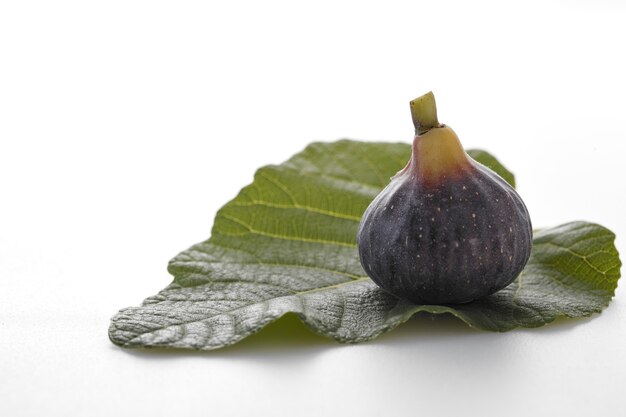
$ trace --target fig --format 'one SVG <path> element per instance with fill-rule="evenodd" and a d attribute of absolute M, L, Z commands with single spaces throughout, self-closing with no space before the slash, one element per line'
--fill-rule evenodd
<path fill-rule="evenodd" d="M 519 274 L 529 259 L 532 242 L 532 227 L 528 211 L 520 196 L 507 182 L 494 172 L 471 158 L 464 150 L 455 132 L 449 127 L 438 122 L 434 95 L 430 92 L 410 102 L 411 110 L 416 131 L 412 147 L 412 155 L 405 168 L 398 172 L 367 208 L 359 224 L 357 243 L 361 263 L 368 276 L 383 289 L 397 297 L 421 304 L 447 304 L 466 303 L 491 294 L 509 285 Z"/>

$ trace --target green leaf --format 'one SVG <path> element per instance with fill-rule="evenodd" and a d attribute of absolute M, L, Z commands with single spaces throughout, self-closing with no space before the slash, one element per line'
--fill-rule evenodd
<path fill-rule="evenodd" d="M 210 239 L 194 246 L 172 259 L 168 269 L 175 279 L 172 284 L 137 307 L 122 309 L 112 320 L 108 335 L 114 343 L 126 347 L 152 346 L 201 349 L 215 349 L 235 343 L 287 313 L 295 313 L 314 331 L 342 342 L 357 342 L 371 339 L 395 327 L 417 312 L 450 313 L 476 328 L 498 331 L 544 325 L 559 316 L 576 317 L 587 316 L 606 307 L 614 294 L 621 264 L 613 243 L 615 235 L 599 225 L 581 222 L 571 223 L 536 233 L 530 261 L 518 279 L 508 287 L 488 297 L 468 304 L 452 306 L 415 305 L 397 299 L 378 288 L 365 274 L 359 262 L 355 241 L 358 223 L 365 208 L 409 158 L 410 148 L 405 144 L 369 143 L 344 140 L 333 143 L 314 143 L 281 165 L 258 169 L 253 182 L 217 213 Z M 468 151 L 471 155 L 513 183 L 513 175 L 485 151 Z"/>

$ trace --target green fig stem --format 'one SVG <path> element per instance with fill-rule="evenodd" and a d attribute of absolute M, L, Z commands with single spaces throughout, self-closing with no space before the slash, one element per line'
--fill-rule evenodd
<path fill-rule="evenodd" d="M 410 102 L 411 112 L 416 134 L 421 135 L 433 128 L 441 127 L 442 125 L 438 122 L 435 98 L 431 91 L 415 99 Z"/>

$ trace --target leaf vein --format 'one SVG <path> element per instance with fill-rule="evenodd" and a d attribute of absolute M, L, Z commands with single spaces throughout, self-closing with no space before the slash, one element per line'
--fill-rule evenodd
<path fill-rule="evenodd" d="M 326 216 L 349 220 L 357 222 L 361 221 L 361 217 L 347 214 L 340 213 L 313 207 L 309 206 L 302 205 L 295 203 L 292 205 L 287 205 L 267 202 L 267 201 L 256 200 L 252 200 L 249 202 L 244 203 L 242 202 L 232 202 L 229 206 L 262 206 L 280 209 L 298 209 L 318 214 L 326 215 Z"/>
<path fill-rule="evenodd" d="M 239 224 L 248 230 L 248 233 L 279 239 L 286 240 L 308 243 L 314 243 L 334 245 L 352 248 L 356 247 L 356 243 L 351 243 L 321 239 L 301 237 L 295 237 L 257 230 L 253 228 L 248 224 L 235 217 L 223 213 L 222 216 L 227 219 Z M 230 236 L 241 236 L 242 234 L 231 233 L 222 231 L 216 231 L 220 234 Z"/>

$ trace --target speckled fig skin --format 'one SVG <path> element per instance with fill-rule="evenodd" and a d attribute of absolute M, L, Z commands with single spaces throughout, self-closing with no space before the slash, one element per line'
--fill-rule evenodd
<path fill-rule="evenodd" d="M 472 159 L 466 154 L 452 129 L 442 125 L 414 138 L 412 157 L 408 164 L 373 201 L 364 213 L 358 230 L 357 241 L 362 266 L 375 283 L 393 295 L 420 304 L 446 304 L 465 303 L 493 293 L 507 286 L 519 275 L 529 258 L 532 244 L 532 226 L 526 206 L 513 188 L 497 174 Z"/>

